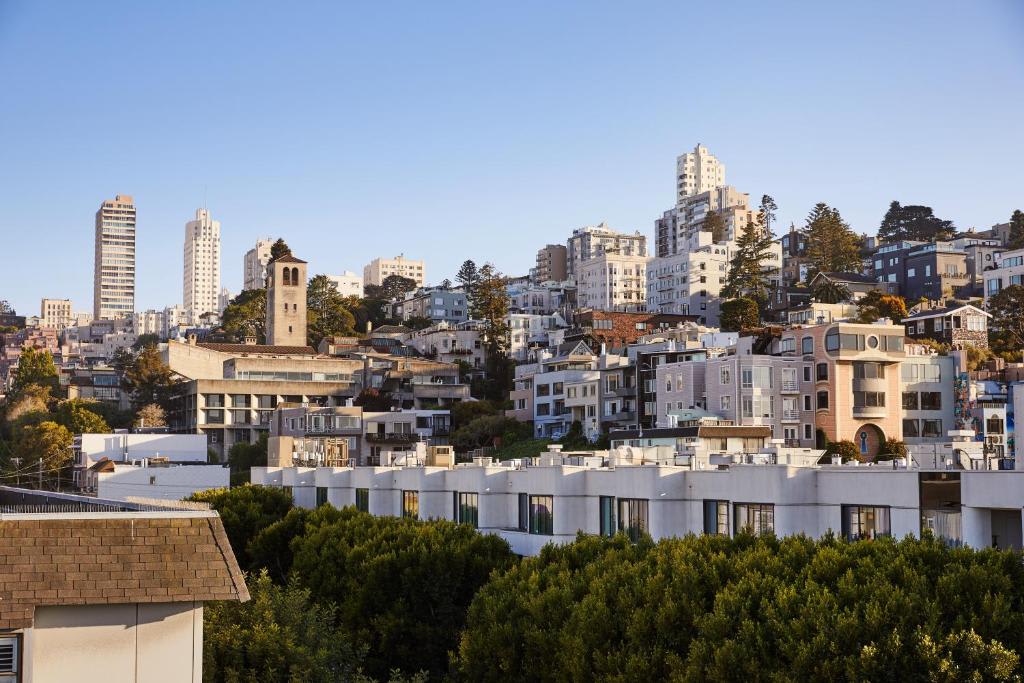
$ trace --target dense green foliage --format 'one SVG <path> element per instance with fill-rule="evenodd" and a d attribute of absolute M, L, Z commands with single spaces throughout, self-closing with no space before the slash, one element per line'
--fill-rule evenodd
<path fill-rule="evenodd" d="M 189 500 L 209 503 L 219 514 L 225 529 L 225 532 L 240 566 L 247 567 L 252 565 L 248 552 L 249 543 L 264 529 L 285 517 L 293 505 L 291 493 L 281 488 L 246 485 L 227 489 L 214 489 L 198 492 L 187 498 Z"/>
<path fill-rule="evenodd" d="M 621 536 L 608 540 L 586 536 L 569 546 L 545 548 L 539 557 L 527 559 L 485 584 L 471 605 L 454 668 L 461 679 L 477 681 L 533 680 L 828 681 L 902 681 L 1013 680 L 1019 673 L 1017 652 L 1024 644 L 1024 568 L 1017 552 L 950 550 L 934 539 L 845 543 L 828 537 L 817 543 L 806 538 L 696 537 L 632 544 Z"/>
<path fill-rule="evenodd" d="M 172 390 L 176 382 L 174 374 L 164 361 L 158 349 L 154 344 L 143 348 L 131 358 L 126 359 L 123 378 L 126 385 L 130 390 L 132 406 L 137 410 L 147 405 L 155 404 L 165 409 L 170 408 Z"/>
<path fill-rule="evenodd" d="M 355 333 L 355 318 L 346 306 L 348 299 L 339 292 L 336 283 L 325 275 L 320 274 L 310 279 L 307 288 L 307 343 L 316 348 L 324 337 L 351 335 Z"/>
<path fill-rule="evenodd" d="M 895 242 L 909 240 L 932 242 L 951 239 L 956 231 L 951 221 L 939 219 L 935 216 L 931 207 L 918 205 L 910 205 L 902 206 L 898 201 L 892 201 L 878 229 L 878 238 L 885 242 Z"/>
<path fill-rule="evenodd" d="M 756 327 L 760 321 L 758 302 L 749 298 L 737 298 L 721 302 L 720 307 L 720 326 L 723 331 L 739 331 Z"/>
<path fill-rule="evenodd" d="M 731 260 L 726 283 L 721 295 L 726 298 L 745 297 L 758 302 L 759 306 L 764 306 L 768 299 L 768 272 L 763 268 L 771 256 L 772 238 L 760 222 L 749 220 L 737 238 L 734 254 Z"/>
<path fill-rule="evenodd" d="M 221 316 L 221 325 L 223 333 L 227 340 L 241 342 L 247 336 L 255 337 L 259 343 L 265 343 L 267 293 L 265 288 L 258 289 L 244 290 L 230 301 Z"/>
<path fill-rule="evenodd" d="M 859 272 L 861 265 L 861 240 L 843 219 L 837 210 L 822 202 L 817 204 L 807 216 L 805 228 L 807 243 L 806 253 L 812 267 L 808 274 L 808 282 L 818 272 Z"/>
<path fill-rule="evenodd" d="M 883 318 L 888 318 L 898 324 L 909 315 L 905 300 L 902 296 L 884 294 L 877 290 L 872 290 L 857 301 L 858 311 L 856 322 L 871 323 Z"/>
<path fill-rule="evenodd" d="M 268 440 L 268 432 L 262 432 L 255 443 L 240 442 L 233 445 L 228 452 L 228 460 L 232 485 L 243 484 L 249 481 L 251 467 L 267 466 Z"/>
<path fill-rule="evenodd" d="M 1024 212 L 1018 209 L 1013 211 L 1009 224 L 1009 228 L 1007 249 L 1019 249 L 1024 248 Z"/>
<path fill-rule="evenodd" d="M 9 396 L 18 397 L 28 386 L 35 385 L 47 388 L 54 392 L 58 389 L 59 382 L 57 369 L 51 351 L 30 347 L 24 347 L 18 360 L 18 364 L 13 374 Z"/>
<path fill-rule="evenodd" d="M 1018 350 L 1024 347 L 1024 286 L 1014 284 L 1005 287 L 988 300 L 988 311 L 992 316 L 990 326 L 999 332 L 1014 348 Z"/>

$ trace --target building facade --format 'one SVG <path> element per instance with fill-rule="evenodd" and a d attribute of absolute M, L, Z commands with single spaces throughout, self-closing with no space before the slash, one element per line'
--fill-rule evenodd
<path fill-rule="evenodd" d="M 364 287 L 368 285 L 380 286 L 389 275 L 396 275 L 414 280 L 417 287 L 423 287 L 425 283 L 425 261 L 409 259 L 402 254 L 390 259 L 382 257 L 378 257 L 365 266 L 363 272 L 363 281 Z"/>
<path fill-rule="evenodd" d="M 256 245 L 245 254 L 243 268 L 243 291 L 264 288 L 267 274 L 267 266 L 270 262 L 273 239 L 269 238 L 257 240 Z"/>
<path fill-rule="evenodd" d="M 268 266 L 266 325 L 266 344 L 272 346 L 301 347 L 307 345 L 306 332 L 307 314 L 306 301 L 307 291 L 306 262 L 289 254 L 272 261 Z"/>
<path fill-rule="evenodd" d="M 221 248 L 220 227 L 219 221 L 213 220 L 207 208 L 196 209 L 195 219 L 186 223 L 184 243 L 183 306 L 189 317 L 190 322 L 195 324 L 204 313 L 218 313 L 218 297 L 220 293 Z"/>
<path fill-rule="evenodd" d="M 40 326 L 47 327 L 61 331 L 65 328 L 75 323 L 75 319 L 72 311 L 72 302 L 68 299 L 51 299 L 43 298 L 41 301 Z"/>
<path fill-rule="evenodd" d="M 536 258 L 536 263 L 532 279 L 534 283 L 555 282 L 563 282 L 568 278 L 567 257 L 567 247 L 563 245 L 548 245 L 539 249 Z"/>
<path fill-rule="evenodd" d="M 363 296 L 363 278 L 351 271 L 345 271 L 340 275 L 327 275 L 328 279 L 336 284 L 338 292 L 343 296 L 352 296 L 360 298 Z"/>
<path fill-rule="evenodd" d="M 93 318 L 98 320 L 125 317 L 130 317 L 134 311 L 136 267 L 136 209 L 132 197 L 127 195 L 117 195 L 114 199 L 103 202 L 95 217 L 94 292 Z"/>
<path fill-rule="evenodd" d="M 597 255 L 581 262 L 577 275 L 578 279 L 577 297 L 579 305 L 584 308 L 607 311 L 646 311 L 646 271 L 649 258 L 643 255 L 618 251 L 604 250 Z"/>
<path fill-rule="evenodd" d="M 596 226 L 588 226 L 574 230 L 572 236 L 568 239 L 566 249 L 567 279 L 578 282 L 583 263 L 606 252 L 615 252 L 625 257 L 640 258 L 647 258 L 647 237 L 638 231 L 632 234 L 619 232 L 609 228 L 604 222 Z"/>

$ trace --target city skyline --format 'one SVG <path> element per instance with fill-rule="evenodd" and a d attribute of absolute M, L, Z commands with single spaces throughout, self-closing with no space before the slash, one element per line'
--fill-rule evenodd
<path fill-rule="evenodd" d="M 777 233 L 823 200 L 837 207 L 857 232 L 873 234 L 890 201 L 927 204 L 962 229 L 1004 222 L 1019 204 L 1021 137 L 1013 116 L 1020 110 L 1023 50 L 1014 39 L 1024 13 L 1011 4 L 911 5 L 830 8 L 744 8 L 748 22 L 737 24 L 722 9 L 661 9 L 639 16 L 596 4 L 584 14 L 566 8 L 502 11 L 468 6 L 459 16 L 408 6 L 399 27 L 381 10 L 348 11 L 322 7 L 300 16 L 262 7 L 251 20 L 228 8 L 132 9 L 7 5 L 0 8 L 0 78 L 17 97 L 1 115 L 8 161 L 0 171 L 6 205 L 5 233 L 18 232 L 20 249 L 48 256 L 15 260 L 2 293 L 21 313 L 34 313 L 42 297 L 71 298 L 77 312 L 91 309 L 92 219 L 100 202 L 119 193 L 133 196 L 138 209 L 136 311 L 182 303 L 166 283 L 178 280 L 181 224 L 205 205 L 222 223 L 222 286 L 238 292 L 243 254 L 262 236 L 284 237 L 296 252 L 310 256 L 310 274 L 356 272 L 374 258 L 404 253 L 427 262 L 429 284 L 453 276 L 462 260 L 490 261 L 509 275 L 526 274 L 541 246 L 564 239 L 577 227 L 605 222 L 616 230 L 654 236 L 654 222 L 674 199 L 671 177 L 678 156 L 703 143 L 729 170 L 729 183 L 752 196 L 770 193 L 780 205 Z M 703 24 L 707 51 L 679 51 L 681 26 Z M 134 28 L 117 47 L 87 40 L 101 26 Z M 531 46 L 515 60 L 488 49 L 490 41 Z M 116 107 L 100 106 L 105 84 L 134 96 Z M 224 39 L 208 52 L 189 54 L 171 36 L 206 45 L 215 34 Z M 254 64 L 240 64 L 233 53 L 257 43 L 266 48 Z M 715 76 L 702 93 L 689 79 L 703 71 Z M 61 264 L 44 283 L 37 275 L 48 264 Z M 839 22 L 850 29 L 838 36 L 822 27 Z M 193 107 L 196 90 L 208 97 L 210 106 Z M 315 81 L 338 82 L 338 88 L 310 88 Z M 480 35 L 467 35 L 463 23 L 480 25 Z M 388 55 L 374 47 L 387 34 Z M 982 158 L 972 173 L 963 158 Z M 948 50 L 952 38 L 971 49 Z"/>

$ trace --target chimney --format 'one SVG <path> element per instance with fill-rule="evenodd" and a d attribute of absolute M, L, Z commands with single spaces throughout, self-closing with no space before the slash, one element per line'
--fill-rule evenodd
<path fill-rule="evenodd" d="M 187 336 L 187 341 L 188 345 L 195 346 L 197 343 L 197 335 L 193 333 Z"/>
<path fill-rule="evenodd" d="M 245 345 L 254 346 L 257 342 L 257 338 L 253 335 L 245 335 L 243 342 Z"/>

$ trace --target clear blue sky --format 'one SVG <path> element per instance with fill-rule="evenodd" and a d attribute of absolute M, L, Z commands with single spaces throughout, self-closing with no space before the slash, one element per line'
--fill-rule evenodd
<path fill-rule="evenodd" d="M 25 2 L 0 0 L 0 230 L 5 248 L 0 291 L 21 313 L 37 314 L 40 296 L 72 297 L 76 310 L 92 310 L 93 216 L 102 199 L 121 193 L 134 195 L 139 213 L 137 308 L 180 303 L 183 227 L 205 197 L 223 232 L 223 285 L 239 290 L 243 252 L 261 235 L 283 236 L 314 272 L 359 271 L 373 256 L 402 253 L 426 259 L 429 281 L 452 277 L 461 260 L 491 261 L 508 274 L 526 273 L 539 246 L 563 240 L 573 228 L 606 220 L 612 227 L 653 233 L 653 220 L 674 203 L 674 157 L 701 142 L 727 164 L 727 181 L 756 198 L 769 192 L 780 205 L 780 221 L 801 220 L 817 200 L 834 204 L 858 231 L 873 233 L 890 200 L 931 205 L 961 228 L 1004 222 L 1024 201 L 1024 3 L 1013 1 L 792 3 L 456 2 Z"/>

